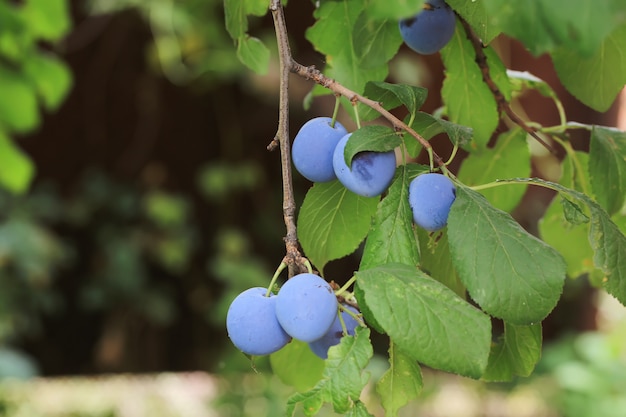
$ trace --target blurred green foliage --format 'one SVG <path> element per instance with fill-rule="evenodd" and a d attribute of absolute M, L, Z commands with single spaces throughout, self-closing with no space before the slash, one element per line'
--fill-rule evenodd
<path fill-rule="evenodd" d="M 1 93 L 0 98 L 0 186 L 16 193 L 25 192 L 34 176 L 35 168 L 29 157 L 23 153 L 11 139 L 10 135 L 27 133 L 38 127 L 41 121 L 40 106 L 47 111 L 54 111 L 62 103 L 72 84 L 70 71 L 66 64 L 54 54 L 40 46 L 43 42 L 50 44 L 58 41 L 70 30 L 70 21 L 67 0 L 29 0 L 18 3 L 4 1 L 0 3 L 0 89 Z"/>
<path fill-rule="evenodd" d="M 625 327 L 624 323 L 609 332 L 590 332 L 568 336 L 547 347 L 537 369 L 536 382 L 545 387 L 544 394 L 565 417 L 583 417 L 595 415 L 610 417 L 622 416 L 626 407 L 626 340 L 624 336 Z"/>
<path fill-rule="evenodd" d="M 217 82 L 241 76 L 245 71 L 237 57 L 233 43 L 224 27 L 222 0 L 191 0 L 180 2 L 169 0 L 89 0 L 87 4 L 88 12 L 94 15 L 117 12 L 131 8 L 138 10 L 151 28 L 153 41 L 148 51 L 147 59 L 154 64 L 154 68 L 158 70 L 172 82 L 179 85 L 197 82 L 211 86 Z"/>
<path fill-rule="evenodd" d="M 66 301 L 55 283 L 84 257 L 87 267 L 80 286 L 80 304 L 84 310 L 99 310 L 122 304 L 129 305 L 154 321 L 166 323 L 172 320 L 175 310 L 166 284 L 156 284 L 150 280 L 149 267 L 154 265 L 170 273 L 181 274 L 188 265 L 197 241 L 190 220 L 188 204 L 184 198 L 157 190 L 140 193 L 132 187 L 114 182 L 101 173 L 96 172 L 85 177 L 77 192 L 71 198 L 63 199 L 54 187 L 43 184 L 35 188 L 29 195 L 13 196 L 7 193 L 0 194 L 0 277 L 1 296 L 0 309 L 0 341 L 22 334 L 36 332 L 39 314 L 53 314 L 63 309 Z"/>
<path fill-rule="evenodd" d="M 266 183 L 263 170 L 256 161 L 223 163 L 219 155 L 200 172 L 195 186 L 214 215 L 207 230 L 200 224 L 197 203 L 191 195 L 150 186 L 125 183 L 96 168 L 76 177 L 68 190 L 60 191 L 61 186 L 42 178 L 32 185 L 36 169 L 35 162 L 17 146 L 17 138 L 41 127 L 42 111 L 55 112 L 72 89 L 72 72 L 62 58 L 74 16 L 114 15 L 132 9 L 142 16 L 152 35 L 145 52 L 152 69 L 176 85 L 193 85 L 193 92 L 205 92 L 223 83 L 245 77 L 248 72 L 239 62 L 236 49 L 223 24 L 223 4 L 221 0 L 194 0 L 182 2 L 167 0 L 90 0 L 73 4 L 68 0 L 26 0 L 21 2 L 0 2 L 0 184 L 0 377 L 8 375 L 27 377 L 38 372 L 36 363 L 17 348 L 25 339 L 36 340 L 44 335 L 47 320 L 66 316 L 75 310 L 81 314 L 111 316 L 120 311 L 158 326 L 171 326 L 188 307 L 210 326 L 222 330 L 228 304 L 235 295 L 250 285 L 264 285 L 273 267 L 265 265 L 252 250 L 253 231 L 223 220 L 232 212 L 228 199 L 236 194 L 252 193 Z M 226 348 L 225 357 L 237 355 L 228 365 L 229 370 L 250 369 L 246 357 Z M 264 222 L 260 227 L 272 227 Z"/>

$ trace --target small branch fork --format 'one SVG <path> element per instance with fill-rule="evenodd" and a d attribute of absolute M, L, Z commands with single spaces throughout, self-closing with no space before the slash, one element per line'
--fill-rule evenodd
<path fill-rule="evenodd" d="M 501 91 L 491 77 L 489 66 L 487 62 L 487 58 L 483 50 L 483 46 L 482 42 L 465 19 L 460 16 L 458 16 L 462 24 L 467 36 L 475 50 L 476 62 L 481 71 L 484 81 L 492 93 L 496 101 L 499 112 L 507 115 L 513 122 L 519 126 L 553 154 L 556 153 L 555 149 L 538 136 L 536 129 L 530 126 L 514 112 Z"/>

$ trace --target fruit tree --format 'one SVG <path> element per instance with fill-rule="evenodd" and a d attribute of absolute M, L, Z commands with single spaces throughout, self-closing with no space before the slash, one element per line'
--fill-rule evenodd
<path fill-rule="evenodd" d="M 626 133 L 613 127 L 591 125 L 572 120 L 551 85 L 531 73 L 508 70 L 493 43 L 501 35 L 518 41 L 532 54 L 549 56 L 564 87 L 581 102 L 600 113 L 608 110 L 626 83 L 626 2 L 615 0 L 576 1 L 438 0 L 322 0 L 315 3 L 312 26 L 306 28 L 285 18 L 288 5 L 276 0 L 225 0 L 225 22 L 243 64 L 258 72 L 267 69 L 270 53 L 266 44 L 249 33 L 248 17 L 272 14 L 279 58 L 280 94 L 276 135 L 267 148 L 280 150 L 283 184 L 286 255 L 266 289 L 246 293 L 247 305 L 236 299 L 229 312 L 240 321 L 228 321 L 230 338 L 246 353 L 268 352 L 274 372 L 288 379 L 301 378 L 310 389 L 297 392 L 287 401 L 288 416 L 301 406 L 306 415 L 315 415 L 326 402 L 337 412 L 353 416 L 371 415 L 358 397 L 369 379 L 364 369 L 373 353 L 371 337 L 374 331 L 388 337 L 389 368 L 376 387 L 387 416 L 393 416 L 423 389 L 420 365 L 485 381 L 504 381 L 531 374 L 542 352 L 542 322 L 559 303 L 566 279 L 585 275 L 590 283 L 626 305 Z M 440 92 L 389 79 L 389 65 L 401 47 L 417 54 L 440 54 L 445 71 Z M 311 116 L 292 142 L 289 131 L 289 77 L 292 73 L 312 82 L 308 103 L 326 94 L 337 98 L 334 113 Z M 555 197 L 532 234 L 510 215 L 529 188 L 547 188 Z M 557 125 L 544 125 L 526 116 L 516 99 L 530 90 L 538 93 L 559 112 Z M 291 35 L 300 30 L 326 63 L 324 69 L 300 62 L 288 43 Z M 358 251 L 361 264 L 352 277 L 325 276 L 326 264 Z M 557 159 L 560 174 L 552 178 L 530 170 L 537 148 Z M 296 201 L 292 191 L 292 176 L 301 174 L 313 182 L 303 201 Z M 443 106 L 432 113 L 421 110 L 428 95 L 440 95 Z M 304 364 L 322 369 L 313 381 L 299 374 Z M 337 121 L 339 111 L 349 115 L 357 128 L 348 130 Z M 449 152 L 435 150 L 430 140 L 447 136 Z M 571 140 L 572 132 L 585 133 L 582 147 Z M 266 332 L 257 337 L 259 322 L 267 322 Z M 288 278 L 281 287 L 279 277 L 287 269 Z"/>

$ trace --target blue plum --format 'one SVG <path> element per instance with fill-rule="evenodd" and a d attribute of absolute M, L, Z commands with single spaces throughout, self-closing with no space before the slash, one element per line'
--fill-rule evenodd
<path fill-rule="evenodd" d="M 340 140 L 335 149 L 333 157 L 333 164 L 335 173 L 340 182 L 349 190 L 359 195 L 367 197 L 374 197 L 379 195 L 385 191 L 392 182 L 396 167 L 395 153 L 393 151 L 381 152 L 366 151 L 357 153 L 352 160 L 351 168 L 347 166 L 344 156 L 345 147 L 351 134 L 346 135 Z"/>
<path fill-rule="evenodd" d="M 294 140 L 292 147 L 292 161 L 297 171 L 306 178 L 314 182 L 328 182 L 336 178 L 333 168 L 332 160 L 334 149 L 341 138 L 348 133 L 344 126 L 336 121 L 333 128 L 331 125 L 332 119 L 328 117 L 318 117 L 310 120 L 301 127 Z"/>
<path fill-rule="evenodd" d="M 328 356 L 328 349 L 333 346 L 339 344 L 341 339 L 344 336 L 339 315 L 337 315 L 331 327 L 323 337 L 308 344 L 310 348 L 319 358 L 326 359 Z M 358 327 L 359 323 L 355 318 L 345 311 L 340 312 L 347 330 L 347 335 L 354 335 L 356 327 Z M 346 304 L 345 307 L 354 313 L 359 314 L 357 309 Z"/>
<path fill-rule="evenodd" d="M 266 355 L 278 351 L 292 339 L 281 327 L 276 317 L 275 310 L 275 303 L 278 298 L 274 295 L 266 297 L 267 289 L 259 287 L 253 287 L 239 294 L 233 301 L 228 309 L 226 323 L 229 338 L 238 349 L 249 355 Z"/>
<path fill-rule="evenodd" d="M 298 340 L 305 342 L 311 342 L 320 338 L 326 333 L 331 326 L 337 313 L 337 299 L 330 285 L 323 278 L 311 273 L 303 273 L 290 278 L 281 288 L 276 298 L 276 316 L 280 324 L 287 334 Z"/>
<path fill-rule="evenodd" d="M 399 26 L 402 37 L 407 45 L 416 52 L 427 55 L 435 53 L 444 47 L 450 40 L 454 33 L 456 21 L 455 15 L 452 9 L 442 0 L 428 0 L 424 5 L 424 9 L 411 18 L 400 20 Z"/>
<path fill-rule="evenodd" d="M 412 180 L 409 186 L 409 203 L 412 210 L 414 223 L 428 231 L 434 231 L 439 230 L 446 226 L 451 206 L 456 197 L 456 188 L 452 181 L 447 177 L 441 174 L 431 173 L 427 173 L 418 176 Z"/>

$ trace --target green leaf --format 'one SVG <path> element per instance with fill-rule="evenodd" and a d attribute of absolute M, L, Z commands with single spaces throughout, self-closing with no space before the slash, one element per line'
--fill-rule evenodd
<path fill-rule="evenodd" d="M 23 193 L 28 190 L 35 173 L 35 167 L 31 159 L 19 149 L 15 145 L 9 137 L 0 129 L 0 186 L 13 193 Z"/>
<path fill-rule="evenodd" d="M 626 306 L 626 236 L 620 231 L 618 227 L 601 207 L 589 199 L 588 204 L 591 211 L 591 220 L 590 225 L 589 238 L 594 254 L 594 264 L 604 272 L 605 276 L 602 281 L 602 285 L 605 290 L 619 300 L 622 304 Z"/>
<path fill-rule="evenodd" d="M 25 19 L 29 23 L 31 33 L 36 37 L 40 37 L 47 40 L 56 41 L 65 35 L 70 29 L 69 3 L 65 0 L 29 0 L 23 5 L 22 13 Z"/>
<path fill-rule="evenodd" d="M 509 214 L 490 205 L 482 195 L 464 186 L 457 186 L 457 195 L 449 215 L 447 228 L 452 259 L 461 280 L 466 286 L 471 297 L 488 313 L 513 324 L 531 324 L 539 322 L 545 318 L 555 306 L 561 296 L 566 270 L 566 266 L 562 256 L 551 247 L 525 231 Z"/>
<path fill-rule="evenodd" d="M 605 275 L 601 282 L 606 291 L 626 306 L 626 237 L 602 207 L 588 196 L 582 193 L 548 181 L 534 178 L 531 179 L 512 179 L 511 182 L 522 182 L 538 184 L 558 191 L 588 207 L 590 211 L 590 226 L 588 238 L 594 253 L 594 265 L 603 271 Z"/>
<path fill-rule="evenodd" d="M 485 8 L 484 2 L 480 1 L 452 0 L 447 0 L 446 2 L 471 25 L 475 33 L 485 45 L 489 44 L 502 30 L 496 25 L 487 12 Z"/>
<path fill-rule="evenodd" d="M 238 39 L 237 46 L 237 56 L 242 63 L 255 72 L 261 75 L 265 75 L 268 72 L 270 55 L 269 49 L 264 45 L 262 41 L 257 38 L 244 35 Z"/>
<path fill-rule="evenodd" d="M 347 164 L 350 168 L 352 160 L 357 153 L 366 151 L 383 152 L 391 151 L 402 144 L 402 139 L 392 128 L 380 125 L 368 125 L 360 128 L 353 132 L 347 142 L 344 152 L 344 157 Z"/>
<path fill-rule="evenodd" d="M 248 27 L 247 13 L 246 6 L 246 2 L 239 0 L 224 0 L 225 26 L 232 39 L 239 39 L 246 34 Z"/>
<path fill-rule="evenodd" d="M 626 83 L 626 56 L 623 52 L 626 48 L 626 23 L 611 33 L 602 43 L 599 48 L 592 56 L 585 58 L 580 56 L 570 48 L 562 48 L 555 51 L 552 55 L 554 65 L 560 80 L 567 90 L 586 105 L 598 111 L 603 112 L 609 109 L 618 94 Z"/>
<path fill-rule="evenodd" d="M 511 101 L 512 91 L 511 83 L 508 77 L 507 69 L 497 53 L 491 46 L 483 49 L 489 68 L 490 77 L 504 97 L 507 101 Z"/>
<path fill-rule="evenodd" d="M 382 405 L 385 410 L 386 416 L 393 417 L 397 416 L 398 410 L 404 406 L 410 401 L 418 397 L 421 392 L 423 386 L 421 370 L 419 366 L 415 361 L 398 349 L 392 341 L 388 350 L 390 367 L 380 379 L 376 385 L 376 389 L 381 398 Z"/>
<path fill-rule="evenodd" d="M 563 207 L 560 202 L 561 198 L 557 196 L 553 200 L 544 214 L 539 223 L 539 230 L 541 238 L 561 253 L 565 260 L 567 267 L 567 273 L 569 277 L 575 278 L 585 273 L 591 273 L 596 269 L 593 262 L 593 251 L 588 240 L 589 228 L 589 224 L 581 224 L 575 225 L 565 219 L 564 214 Z M 571 243 L 576 241 L 576 245 Z"/>
<path fill-rule="evenodd" d="M 368 411 L 365 405 L 362 401 L 356 401 L 353 406 L 345 415 L 345 417 L 373 417 Z"/>
<path fill-rule="evenodd" d="M 303 392 L 313 388 L 322 377 L 323 371 L 326 363 L 312 352 L 307 343 L 299 341 L 294 339 L 280 350 L 270 355 L 270 362 L 273 372 L 283 383 L 293 386 L 298 392 Z M 298 363 L 298 367 L 293 365 Z"/>
<path fill-rule="evenodd" d="M 72 84 L 72 76 L 69 67 L 63 62 L 54 56 L 38 53 L 30 56 L 24 63 L 24 72 L 30 77 L 31 81 L 36 87 L 38 93 L 42 99 L 46 109 L 49 111 L 55 110 L 62 102 L 68 93 Z"/>
<path fill-rule="evenodd" d="M 327 67 L 324 71 L 326 75 L 337 80 L 345 86 L 359 93 L 363 92 L 365 86 L 368 81 L 382 81 L 388 74 L 387 63 L 396 53 L 402 41 L 396 21 L 374 19 L 365 14 L 365 0 L 339 0 L 330 2 L 323 2 L 315 12 L 316 23 L 306 31 L 306 37 L 315 47 L 318 51 L 326 56 Z"/>
<path fill-rule="evenodd" d="M 357 288 L 356 295 L 360 306 L 366 305 L 367 309 L 362 310 L 366 320 L 369 320 L 368 314 L 373 315 L 376 321 L 389 336 L 398 348 L 412 359 L 434 368 L 479 379 L 486 367 L 491 338 L 491 323 L 489 317 L 459 297 L 451 290 L 414 267 L 403 264 L 387 264 L 383 266 L 357 272 Z"/>
<path fill-rule="evenodd" d="M 577 224 L 564 218 L 565 208 L 561 202 L 566 197 L 562 196 L 561 198 L 555 197 L 539 222 L 539 230 L 541 238 L 561 253 L 566 262 L 568 276 L 575 278 L 585 273 L 593 274 L 596 269 L 593 262 L 593 251 L 588 241 L 589 225 L 584 223 Z M 563 171 L 560 181 L 561 185 L 581 191 L 591 189 L 586 175 L 588 164 L 589 154 L 585 152 L 576 152 L 572 155 L 567 155 L 562 162 Z M 576 204 L 570 200 L 568 200 L 572 204 Z"/>
<path fill-rule="evenodd" d="M 0 99 L 0 124 L 13 131 L 22 133 L 31 130 L 37 126 L 40 120 L 36 94 L 30 82 L 21 74 L 10 70 L 3 66 L 0 66 Z"/>
<path fill-rule="evenodd" d="M 321 52 L 327 55 L 335 57 L 345 57 L 349 55 L 355 55 L 354 50 L 355 40 L 352 38 L 353 34 L 352 30 L 355 26 L 356 21 L 365 7 L 365 0 L 360 0 L 352 1 L 350 5 L 346 0 L 338 0 L 340 1 L 325 2 L 321 3 L 320 7 L 315 10 L 314 16 L 316 20 L 315 24 L 307 30 L 306 35 L 307 39 Z"/>
<path fill-rule="evenodd" d="M 471 128 L 457 124 L 423 112 L 417 112 L 412 123 L 409 124 L 414 130 L 428 140 L 438 134 L 442 133 L 446 133 L 452 143 L 458 146 L 463 147 L 467 146 L 471 141 L 474 132 Z M 422 149 L 421 144 L 406 134 L 405 142 L 409 155 L 416 157 Z"/>
<path fill-rule="evenodd" d="M 487 144 L 498 123 L 499 116 L 496 102 L 489 88 L 483 81 L 482 73 L 476 63 L 475 52 L 459 22 L 453 37 L 446 47 L 441 50 L 441 54 L 446 70 L 446 75 L 441 92 L 450 120 L 461 125 L 473 127 L 474 140 L 471 146 L 475 148 L 484 148 Z"/>
<path fill-rule="evenodd" d="M 371 18 L 364 10 L 358 17 L 353 28 L 352 37 L 354 41 L 354 52 L 359 59 L 362 68 L 370 68 L 380 66 L 386 66 L 388 62 L 394 55 L 402 41 L 400 33 L 398 29 L 397 21 L 390 19 L 385 19 Z"/>
<path fill-rule="evenodd" d="M 610 128 L 594 126 L 591 135 L 591 141 L 589 155 L 589 176 L 594 195 L 599 204 L 611 215 L 619 211 L 626 201 L 626 132 Z"/>
<path fill-rule="evenodd" d="M 340 258 L 354 252 L 368 233 L 372 218 L 375 214 L 379 198 L 368 198 L 357 195 L 347 190 L 338 180 L 326 183 L 316 183 L 308 192 L 301 207 L 298 217 L 298 224 L 299 240 L 306 255 L 318 269 L 322 270 L 328 261 Z"/>
<path fill-rule="evenodd" d="M 394 84 L 383 82 L 367 82 L 365 89 L 365 95 L 375 101 L 381 102 L 385 109 L 390 110 L 402 104 L 406 107 L 410 114 L 414 114 L 425 102 L 427 95 L 427 89 L 403 84 Z"/>
<path fill-rule="evenodd" d="M 465 298 L 466 288 L 459 279 L 451 259 L 447 233 L 436 234 L 432 234 L 422 228 L 417 228 L 420 247 L 420 268 L 426 273 L 452 290 L 462 298 Z"/>
<path fill-rule="evenodd" d="M 560 202 L 563 208 L 563 213 L 566 220 L 570 223 L 574 225 L 584 224 L 589 222 L 589 217 L 581 210 L 580 206 L 561 196 Z"/>
<path fill-rule="evenodd" d="M 302 404 L 305 416 L 314 416 L 325 402 L 331 403 L 335 412 L 340 413 L 345 413 L 349 411 L 354 403 L 359 399 L 361 392 L 369 379 L 369 374 L 363 371 L 373 354 L 373 349 L 369 339 L 370 329 L 363 327 L 358 327 L 354 336 L 342 337 L 340 344 L 329 350 L 328 357 L 322 378 L 312 390 L 306 392 L 295 394 L 288 399 L 287 406 L 287 416 L 294 416 L 297 404 Z"/>
<path fill-rule="evenodd" d="M 412 220 L 412 212 L 408 200 L 408 189 L 410 180 L 420 172 L 426 172 L 428 167 L 411 165 L 399 167 L 393 182 L 389 189 L 388 194 L 379 204 L 372 228 L 367 238 L 360 266 L 361 270 L 370 268 L 392 262 L 397 262 L 415 266 L 419 263 L 419 250 L 415 231 Z"/>
<path fill-rule="evenodd" d="M 462 147 L 468 145 L 471 141 L 473 133 L 471 128 L 459 125 L 429 114 L 422 112 L 417 112 L 411 122 L 409 115 L 405 118 L 404 122 L 408 125 L 426 140 L 429 140 L 435 136 L 442 133 L 446 133 L 452 143 Z M 403 139 L 406 151 L 409 156 L 416 158 L 422 150 L 422 146 L 420 142 L 405 132 Z"/>
<path fill-rule="evenodd" d="M 269 2 L 266 0 L 246 0 L 244 1 L 246 9 L 248 15 L 262 16 L 269 12 Z"/>
<path fill-rule="evenodd" d="M 588 56 L 594 53 L 605 37 L 622 21 L 626 6 L 621 0 L 611 0 L 598 2 L 597 0 L 572 0 L 568 2 L 566 7 L 563 3 L 552 0 L 535 0 L 520 2 L 513 2 L 506 0 L 484 0 L 484 6 L 491 19 L 491 23 L 501 28 L 508 35 L 519 40 L 536 56 L 559 47 L 570 50 L 575 54 L 581 56 Z"/>
<path fill-rule="evenodd" d="M 370 15 L 374 18 L 387 18 L 395 20 L 412 16 L 422 10 L 424 1 L 416 0 L 370 0 L 367 10 Z"/>
<path fill-rule="evenodd" d="M 528 177 L 531 172 L 531 159 L 530 150 L 526 140 L 527 133 L 520 128 L 516 128 L 500 135 L 496 144 L 493 148 L 479 150 L 468 155 L 464 160 L 458 174 L 459 180 L 469 186 L 484 184 L 500 179 L 515 177 Z M 510 212 L 518 205 L 526 191 L 526 187 L 513 187 L 488 188 L 480 191 L 494 207 Z"/>
<path fill-rule="evenodd" d="M 383 108 L 390 110 L 400 106 L 402 103 L 395 93 L 389 89 L 381 88 L 379 84 L 387 84 L 380 82 L 370 82 L 372 81 L 366 83 L 363 94 L 364 96 L 380 103 Z M 379 118 L 380 116 L 379 112 L 367 106 L 360 106 L 359 111 L 359 116 L 362 121 L 370 121 Z"/>
<path fill-rule="evenodd" d="M 483 379 L 487 381 L 510 381 L 516 376 L 528 377 L 531 374 L 541 355 L 542 337 L 541 324 L 539 323 L 533 325 L 521 326 L 505 323 L 504 333 L 492 347 L 489 359 L 489 363 Z"/>

